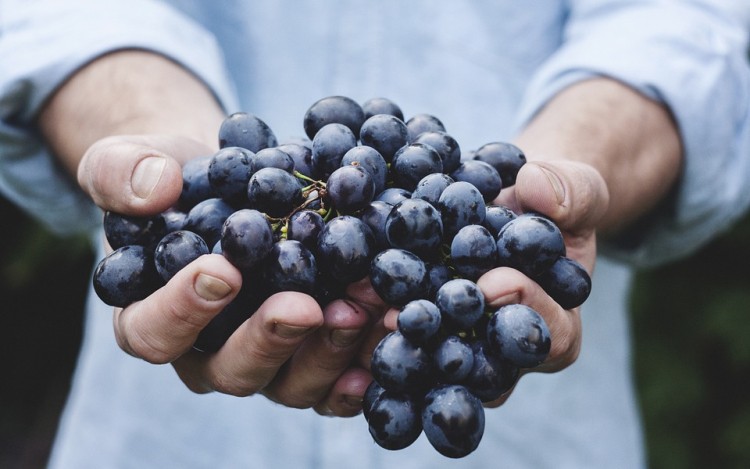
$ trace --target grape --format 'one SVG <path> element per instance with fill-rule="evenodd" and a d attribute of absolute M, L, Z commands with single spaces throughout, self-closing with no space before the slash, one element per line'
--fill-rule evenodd
<path fill-rule="evenodd" d="M 412 116 L 406 123 L 406 126 L 408 131 L 409 141 L 413 141 L 419 135 L 424 132 L 431 131 L 440 131 L 445 132 L 446 130 L 442 122 L 436 117 L 432 115 L 423 113 Z"/>
<path fill-rule="evenodd" d="M 551 221 L 543 216 L 533 215 L 523 215 L 507 223 L 498 234 L 498 251 L 501 262 L 522 272 L 533 279 L 551 267 L 559 257 L 565 255 L 565 247 L 562 235 L 558 227 Z"/>
<path fill-rule="evenodd" d="M 183 225 L 184 230 L 191 231 L 200 236 L 208 245 L 213 246 L 220 239 L 221 235 L 222 226 L 225 220 L 234 212 L 233 208 L 220 198 L 212 198 L 201 202 L 196 205 L 188 212 Z"/>
<path fill-rule="evenodd" d="M 486 214 L 485 219 L 482 225 L 489 230 L 492 236 L 496 238 L 500 230 L 510 221 L 517 217 L 515 213 L 507 207 L 498 205 L 488 205 L 486 208 Z"/>
<path fill-rule="evenodd" d="M 116 249 L 129 245 L 138 245 L 146 247 L 152 251 L 158 243 L 168 232 L 168 226 L 165 218 L 162 214 L 151 216 L 129 216 L 110 211 L 104 213 L 103 225 L 105 236 L 111 248 Z"/>
<path fill-rule="evenodd" d="M 434 300 L 435 297 L 439 288 L 447 282 L 452 279 L 452 274 L 449 268 L 445 264 L 427 262 L 425 263 L 427 274 L 426 272 L 428 286 L 427 289 L 427 299 Z"/>
<path fill-rule="evenodd" d="M 225 147 L 214 154 L 211 158 L 208 168 L 208 180 L 213 192 L 231 205 L 240 206 L 247 201 L 247 185 L 254 170 L 251 165 L 251 161 L 254 156 L 249 150 L 239 147 Z"/>
<path fill-rule="evenodd" d="M 185 163 L 182 169 L 183 184 L 178 203 L 181 210 L 188 211 L 197 204 L 205 200 L 218 197 L 211 185 L 208 176 L 208 170 L 212 159 L 212 155 L 195 158 Z"/>
<path fill-rule="evenodd" d="M 409 341 L 398 331 L 393 331 L 383 338 L 373 352 L 371 360 L 371 371 L 374 379 L 385 389 L 396 393 L 409 392 L 419 392 L 428 387 L 431 362 L 429 353 L 423 348 Z"/>
<path fill-rule="evenodd" d="M 240 270 L 248 270 L 260 264 L 271 250 L 273 246 L 273 235 L 271 227 L 265 216 L 256 210 L 248 209 L 243 209 L 235 212 L 227 218 L 221 229 L 221 239 L 222 255 Z"/>
<path fill-rule="evenodd" d="M 434 130 L 423 132 L 411 140 L 411 143 L 420 143 L 428 145 L 434 148 L 440 156 L 444 173 L 451 173 L 457 169 L 461 163 L 461 152 L 460 147 L 455 138 L 443 131 Z"/>
<path fill-rule="evenodd" d="M 290 156 L 294 163 L 294 170 L 310 178 L 317 179 L 319 178 L 319 174 L 314 170 L 312 163 L 312 142 L 308 141 L 308 146 L 297 143 L 286 143 L 277 147 L 277 148 Z"/>
<path fill-rule="evenodd" d="M 252 158 L 252 169 L 253 173 L 265 168 L 276 168 L 281 169 L 291 174 L 295 171 L 295 160 L 287 153 L 278 148 L 267 148 L 259 151 Z"/>
<path fill-rule="evenodd" d="M 403 305 L 415 299 L 425 298 L 428 292 L 428 279 L 426 275 L 426 268 L 424 262 L 413 253 L 400 249 L 392 248 L 381 252 L 374 257 L 370 270 L 370 280 L 373 288 L 380 297 L 387 303 L 394 305 Z"/>
<path fill-rule="evenodd" d="M 514 304 L 501 307 L 494 313 L 489 322 L 487 332 L 488 343 L 494 352 L 508 360 L 516 366 L 523 368 L 532 368 L 542 363 L 547 357 L 550 351 L 551 343 L 550 333 L 545 322 L 538 313 L 526 305 Z"/>
<path fill-rule="evenodd" d="M 185 220 L 187 216 L 186 213 L 173 208 L 171 208 L 161 214 L 165 221 L 167 233 L 177 231 L 182 229 Z"/>
<path fill-rule="evenodd" d="M 319 260 L 336 280 L 346 283 L 356 282 L 366 277 L 375 252 L 375 238 L 368 226 L 355 217 L 345 215 L 336 218 L 327 223 L 321 232 L 318 239 L 318 250 Z"/>
<path fill-rule="evenodd" d="M 142 246 L 131 245 L 121 247 L 110 253 L 100 261 L 95 270 L 93 277 L 93 283 L 95 291 L 100 299 L 109 306 L 120 307 L 124 308 L 134 302 L 142 300 L 154 292 L 164 284 L 156 269 L 152 252 Z"/>
<path fill-rule="evenodd" d="M 384 158 L 373 148 L 366 146 L 356 146 L 348 151 L 344 156 L 341 162 L 342 166 L 355 164 L 361 167 L 369 173 L 375 185 L 375 194 L 379 194 L 385 189 L 388 173 L 388 166 Z"/>
<path fill-rule="evenodd" d="M 374 200 L 381 201 L 393 206 L 404 200 L 411 198 L 411 192 L 405 189 L 393 187 L 385 190 L 376 196 Z"/>
<path fill-rule="evenodd" d="M 400 148 L 395 154 L 391 163 L 394 182 L 399 186 L 409 191 L 413 191 L 421 179 L 430 174 L 442 172 L 443 168 L 439 154 L 431 147 L 427 145 L 418 143 L 414 143 Z"/>
<path fill-rule="evenodd" d="M 526 158 L 523 152 L 517 147 L 509 143 L 499 142 L 494 142 L 483 145 L 471 157 L 475 160 L 482 161 L 491 165 L 499 174 L 501 178 L 503 187 L 509 187 L 515 185 L 517 173 L 526 162 Z"/>
<path fill-rule="evenodd" d="M 158 273 L 165 282 L 170 280 L 177 272 L 202 255 L 209 253 L 208 247 L 203 239 L 193 232 L 181 230 L 167 234 L 157 245 L 154 255 L 155 265 Z"/>
<path fill-rule="evenodd" d="M 386 220 L 393 207 L 385 202 L 377 200 L 372 202 L 357 215 L 371 230 L 375 236 L 376 244 L 376 250 L 379 252 L 390 247 L 385 230 L 385 226 Z"/>
<path fill-rule="evenodd" d="M 273 217 L 284 217 L 303 202 L 302 189 L 298 180 L 287 171 L 277 168 L 263 168 L 251 176 L 247 190 L 247 197 L 250 208 L 256 209 Z"/>
<path fill-rule="evenodd" d="M 443 223 L 444 233 L 446 240 L 451 240 L 459 230 L 465 226 L 473 224 L 480 224 L 484 221 L 486 214 L 486 206 L 483 198 L 481 194 L 472 184 L 465 182 L 455 182 L 447 187 L 440 196 L 438 203 L 438 209 L 440 210 Z"/>
<path fill-rule="evenodd" d="M 450 328 L 458 330 L 466 330 L 472 328 L 483 314 L 485 305 L 484 296 L 479 288 L 474 282 L 464 279 L 454 279 L 447 282 L 438 290 L 435 302 L 441 313 L 443 322 Z"/>
<path fill-rule="evenodd" d="M 389 114 L 403 121 L 404 119 L 403 113 L 398 105 L 389 99 L 380 97 L 381 98 L 372 98 L 361 105 L 365 116 L 365 120 L 377 114 Z"/>
<path fill-rule="evenodd" d="M 364 121 L 364 112 L 359 104 L 347 97 L 341 96 L 331 96 L 322 99 L 314 103 L 307 111 L 304 117 L 303 126 L 306 134 L 314 143 L 314 138 L 321 129 L 325 126 L 333 123 L 345 125 L 351 131 L 355 138 L 359 138 L 360 129 Z"/>
<path fill-rule="evenodd" d="M 287 233 L 288 239 L 299 241 L 312 252 L 314 253 L 317 248 L 317 241 L 320 233 L 325 225 L 325 223 L 321 215 L 314 211 L 306 210 L 302 210 L 293 214 L 289 219 L 288 229 Z"/>
<path fill-rule="evenodd" d="M 317 271 L 317 263 L 311 251 L 298 241 L 292 240 L 286 240 L 274 244 L 270 252 L 265 258 L 264 277 L 275 291 L 295 291 L 310 294 L 314 294 Z"/>
<path fill-rule="evenodd" d="M 404 394 L 398 394 L 385 391 L 376 398 L 370 407 L 368 423 L 370 433 L 376 443 L 384 449 L 393 450 L 404 449 L 413 443 L 422 432 L 422 424 L 420 408 L 413 398 Z"/>
<path fill-rule="evenodd" d="M 486 340 L 477 340 L 471 343 L 473 354 L 473 367 L 463 383 L 483 402 L 490 402 L 499 398 L 512 389 L 519 377 L 519 368 L 506 359 L 502 358 L 491 352 Z"/>
<path fill-rule="evenodd" d="M 369 414 L 373 404 L 378 397 L 385 392 L 385 389 L 379 385 L 377 381 L 373 380 L 368 386 L 363 396 L 363 400 L 362 404 L 363 408 L 363 414 L 366 419 L 369 420 Z"/>
<path fill-rule="evenodd" d="M 229 147 L 241 147 L 255 153 L 265 148 L 277 146 L 278 142 L 274 134 L 265 122 L 260 119 L 255 115 L 243 112 L 238 112 L 229 116 L 223 121 L 219 130 L 219 144 L 220 148 Z"/>
<path fill-rule="evenodd" d="M 474 281 L 497 265 L 497 245 L 494 238 L 487 229 L 480 225 L 469 225 L 462 228 L 452 240 L 450 254 L 452 266 L 461 277 Z"/>
<path fill-rule="evenodd" d="M 318 131 L 313 140 L 312 147 L 312 159 L 313 169 L 319 174 L 328 175 L 340 167 L 344 156 L 349 150 L 355 147 L 357 142 L 355 135 L 349 128 L 341 124 L 333 123 L 325 126 Z"/>
<path fill-rule="evenodd" d="M 470 346 L 458 336 L 450 335 L 441 341 L 436 348 L 433 354 L 433 372 L 439 382 L 446 383 L 457 384 L 463 381 L 469 374 L 473 366 L 473 352 Z"/>
<path fill-rule="evenodd" d="M 591 279 L 585 268 L 575 261 L 562 255 L 549 269 L 535 278 L 536 282 L 561 306 L 565 309 L 571 309 L 579 306 L 585 302 L 589 295 L 591 290 Z"/>
<path fill-rule="evenodd" d="M 411 197 L 425 200 L 437 208 L 438 208 L 439 199 L 444 190 L 455 181 L 451 177 L 443 173 L 434 173 L 426 176 L 420 180 L 411 195 Z"/>
<path fill-rule="evenodd" d="M 397 320 L 398 329 L 406 339 L 415 344 L 423 344 L 437 333 L 440 327 L 441 318 L 440 312 L 434 303 L 423 299 L 411 301 L 401 308 Z"/>
<path fill-rule="evenodd" d="M 495 169 L 488 164 L 481 161 L 471 160 L 460 164 L 458 168 L 450 174 L 455 181 L 463 181 L 468 182 L 475 186 L 480 192 L 487 203 L 493 201 L 499 194 L 502 188 L 502 182 L 499 175 Z"/>
<path fill-rule="evenodd" d="M 446 457 L 459 458 L 464 457 L 471 453 L 478 447 L 484 432 L 485 419 L 484 410 L 479 399 L 463 386 L 457 385 L 441 385 L 431 390 L 424 399 L 424 408 L 422 412 L 422 423 L 426 437 L 435 449 Z"/>
<path fill-rule="evenodd" d="M 434 256 L 441 243 L 443 231 L 442 221 L 439 212 L 429 203 L 420 199 L 408 199 L 398 203 L 392 208 L 385 221 L 385 232 L 388 243 L 393 247 L 409 251 L 423 258 Z"/>
<path fill-rule="evenodd" d="M 391 162 L 395 154 L 399 149 L 408 144 L 408 133 L 407 128 L 402 120 L 391 115 L 383 114 L 378 114 L 369 118 L 363 123 L 360 135 L 360 140 L 362 145 L 374 148 L 384 158 L 386 162 Z"/>
<path fill-rule="evenodd" d="M 336 210 L 342 214 L 351 214 L 360 210 L 369 205 L 373 198 L 375 190 L 373 180 L 369 173 L 361 166 L 350 165 L 344 166 L 336 170 L 329 176 L 326 189 L 327 194 Z"/>

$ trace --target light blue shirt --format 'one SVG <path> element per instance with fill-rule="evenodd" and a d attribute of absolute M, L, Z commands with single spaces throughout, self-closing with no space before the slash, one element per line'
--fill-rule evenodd
<path fill-rule="evenodd" d="M 32 120 L 52 91 L 81 66 L 109 50 L 138 47 L 163 53 L 192 71 L 211 88 L 227 112 L 247 110 L 263 118 L 280 138 L 302 135 L 302 115 L 315 100 L 338 93 L 360 101 L 385 95 L 400 105 L 407 116 L 423 112 L 437 115 L 464 149 L 470 150 L 490 141 L 509 140 L 552 96 L 572 83 L 595 76 L 610 76 L 669 106 L 680 129 L 687 158 L 671 211 L 660 218 L 637 247 L 604 246 L 609 255 L 644 266 L 687 254 L 735 221 L 750 204 L 750 73 L 745 56 L 750 26 L 750 4 L 746 0 L 702 1 L 545 0 L 511 1 L 331 1 L 223 2 L 126 0 L 24 1 L 0 0 L 0 191 L 59 232 L 96 229 L 101 216 L 61 170 L 34 129 Z M 311 467 L 474 467 L 636 468 L 644 464 L 639 420 L 632 386 L 626 303 L 630 272 L 626 266 L 601 258 L 596 270 L 592 296 L 583 308 L 584 342 L 579 361 L 559 374 L 525 376 L 506 405 L 487 412 L 487 430 L 478 451 L 461 461 L 444 460 L 422 437 L 410 448 L 395 452 L 383 451 L 371 441 L 364 418 L 333 419 L 275 405 L 260 396 L 242 399 L 216 394 L 204 396 L 190 394 L 169 367 L 153 366 L 129 357 L 116 347 L 108 308 L 92 297 L 81 356 L 52 459 L 52 467 Z"/>

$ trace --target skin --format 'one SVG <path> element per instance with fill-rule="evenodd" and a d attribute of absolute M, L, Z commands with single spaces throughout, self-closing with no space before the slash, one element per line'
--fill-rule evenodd
<path fill-rule="evenodd" d="M 190 348 L 198 333 L 238 293 L 241 285 L 241 274 L 221 256 L 209 255 L 197 259 L 151 296 L 124 309 L 114 309 L 113 322 L 117 342 L 124 351 L 151 363 L 171 363 L 186 387 L 197 393 L 216 391 L 241 396 L 260 393 L 283 405 L 313 409 L 324 415 L 353 416 L 361 410 L 361 397 L 372 378 L 367 370 L 371 351 L 388 331 L 396 328 L 396 309 L 389 309 L 364 280 L 348 287 L 349 299 L 332 302 L 323 312 L 312 298 L 292 291 L 271 296 L 216 354 L 203 354 Z M 57 91 L 40 114 L 38 123 L 51 148 L 99 208 L 132 215 L 156 214 L 166 209 L 178 199 L 181 188 L 181 165 L 193 157 L 216 152 L 218 129 L 225 115 L 209 90 L 190 73 L 163 57 L 146 52 L 126 50 L 105 55 L 78 71 Z M 582 82 L 562 91 L 540 111 L 515 141 L 531 161 L 519 173 L 516 186 L 503 190 L 497 201 L 519 211 L 538 211 L 551 217 L 564 233 L 568 255 L 593 271 L 597 231 L 613 235 L 654 208 L 678 178 L 682 156 L 679 135 L 667 109 L 613 80 L 601 78 Z M 553 349 L 547 361 L 534 371 L 556 372 L 575 362 L 581 343 L 580 309 L 563 310 L 531 280 L 513 269 L 497 268 L 477 281 L 491 307 L 520 302 L 540 312 L 551 330 Z M 506 396 L 489 406 L 502 404 Z"/>

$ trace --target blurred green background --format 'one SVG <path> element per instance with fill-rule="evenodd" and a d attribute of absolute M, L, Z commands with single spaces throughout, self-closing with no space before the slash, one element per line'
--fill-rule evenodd
<path fill-rule="evenodd" d="M 636 376 L 644 418 L 651 469 L 750 468 L 750 339 L 750 224 L 750 216 L 689 259 L 638 275 L 632 302 Z M 0 198 L 0 297 L 3 301 L 0 328 L 0 356 L 4 357 L 3 384 L 0 388 L 0 469 L 43 468 L 67 390 L 81 336 L 83 303 L 94 259 L 84 238 L 61 239 L 53 236 Z"/>

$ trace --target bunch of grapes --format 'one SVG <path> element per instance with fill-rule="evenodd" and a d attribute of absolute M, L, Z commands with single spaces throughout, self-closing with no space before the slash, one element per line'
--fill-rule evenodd
<path fill-rule="evenodd" d="M 280 144 L 271 129 L 255 115 L 237 112 L 224 120 L 219 132 L 220 151 L 192 160 L 183 167 L 183 190 L 176 206 L 156 216 L 132 217 L 107 211 L 104 220 L 105 235 L 113 251 L 98 264 L 94 276 L 95 293 L 108 305 L 124 307 L 153 293 L 190 262 L 207 253 L 220 253 L 243 273 L 243 288 L 236 298 L 204 328 L 193 348 L 212 353 L 273 293 L 296 290 L 313 296 L 322 307 L 345 294 L 345 286 L 369 276 L 373 288 L 386 303 L 399 307 L 398 329 L 383 338 L 372 354 L 371 369 L 374 379 L 363 400 L 363 412 L 374 440 L 385 449 L 407 448 L 423 432 L 440 454 L 454 458 L 466 456 L 477 448 L 484 430 L 483 402 L 494 401 L 514 387 L 522 368 L 532 368 L 545 361 L 551 347 L 550 330 L 537 312 L 520 303 L 489 311 L 475 280 L 496 266 L 510 266 L 531 277 L 564 308 L 578 307 L 588 296 L 592 283 L 584 267 L 566 257 L 562 234 L 551 220 L 535 212 L 518 215 L 504 206 L 492 205 L 503 187 L 512 186 L 526 158 L 520 149 L 508 143 L 491 142 L 465 155 L 437 117 L 420 113 L 405 121 L 401 109 L 389 99 L 375 98 L 361 105 L 345 96 L 331 96 L 314 103 L 304 115 L 303 127 L 308 138 L 296 138 Z"/>

